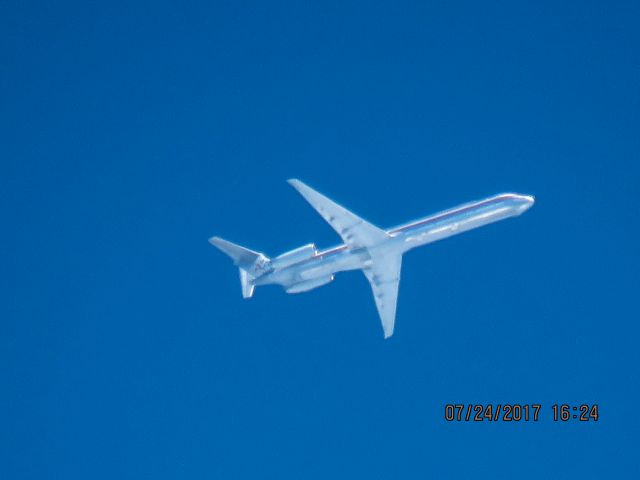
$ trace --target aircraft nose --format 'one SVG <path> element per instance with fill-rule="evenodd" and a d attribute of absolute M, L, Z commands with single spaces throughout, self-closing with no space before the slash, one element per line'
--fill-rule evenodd
<path fill-rule="evenodd" d="M 527 210 L 533 206 L 535 202 L 535 197 L 531 195 L 521 195 L 520 198 L 521 202 L 520 211 L 523 212 Z"/>

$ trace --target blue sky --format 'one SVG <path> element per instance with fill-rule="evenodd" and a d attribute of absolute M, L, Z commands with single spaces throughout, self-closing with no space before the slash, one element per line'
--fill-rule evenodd
<path fill-rule="evenodd" d="M 638 478 L 638 339 L 640 63 L 637 2 L 452 2 L 153 2 L 4 2 L 0 7 L 0 189 L 3 226 L 0 340 L 0 476 L 4 478 L 604 478 Z M 242 301 L 236 269 L 205 240 L 215 234 L 273 255 L 310 241 L 326 248 L 340 239 L 284 181 L 300 178 L 379 226 L 389 226 L 504 190 L 535 194 L 538 203 L 526 215 L 408 253 L 404 261 L 395 336 L 384 342 L 367 281 L 359 272 L 340 274 L 332 284 L 304 295 L 287 296 L 277 287 L 260 287 L 251 301 Z M 445 403 L 543 403 L 539 423 L 446 423 Z M 552 403 L 599 403 L 599 423 L 562 424 L 551 421 Z"/>

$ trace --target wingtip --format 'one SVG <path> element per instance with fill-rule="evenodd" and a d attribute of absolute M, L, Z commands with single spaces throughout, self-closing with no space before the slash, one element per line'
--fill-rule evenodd
<path fill-rule="evenodd" d="M 384 337 L 385 340 L 390 338 L 394 333 L 394 325 L 383 325 L 383 329 Z"/>

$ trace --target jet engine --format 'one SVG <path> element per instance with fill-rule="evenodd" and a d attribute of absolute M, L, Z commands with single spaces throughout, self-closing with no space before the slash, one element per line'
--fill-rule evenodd
<path fill-rule="evenodd" d="M 317 253 L 317 250 L 315 244 L 311 243 L 282 254 L 272 259 L 271 262 L 272 267 L 276 269 L 281 269 L 299 263 L 312 257 Z"/>
<path fill-rule="evenodd" d="M 323 277 L 318 278 L 297 283 L 287 288 L 286 291 L 287 293 L 292 294 L 306 292 L 326 284 L 330 282 L 334 279 L 334 274 L 329 276 Z"/>

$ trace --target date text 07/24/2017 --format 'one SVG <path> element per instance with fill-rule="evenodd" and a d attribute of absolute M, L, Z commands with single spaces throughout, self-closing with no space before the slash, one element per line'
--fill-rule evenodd
<path fill-rule="evenodd" d="M 577 405 L 565 404 L 552 404 L 549 416 L 545 415 L 542 404 L 446 404 L 444 410 L 444 419 L 449 422 L 495 422 L 499 421 L 506 422 L 536 422 L 543 418 L 550 418 L 554 421 L 567 422 L 571 421 L 586 422 L 597 422 L 599 418 L 599 408 L 597 404 L 581 404 Z"/>

